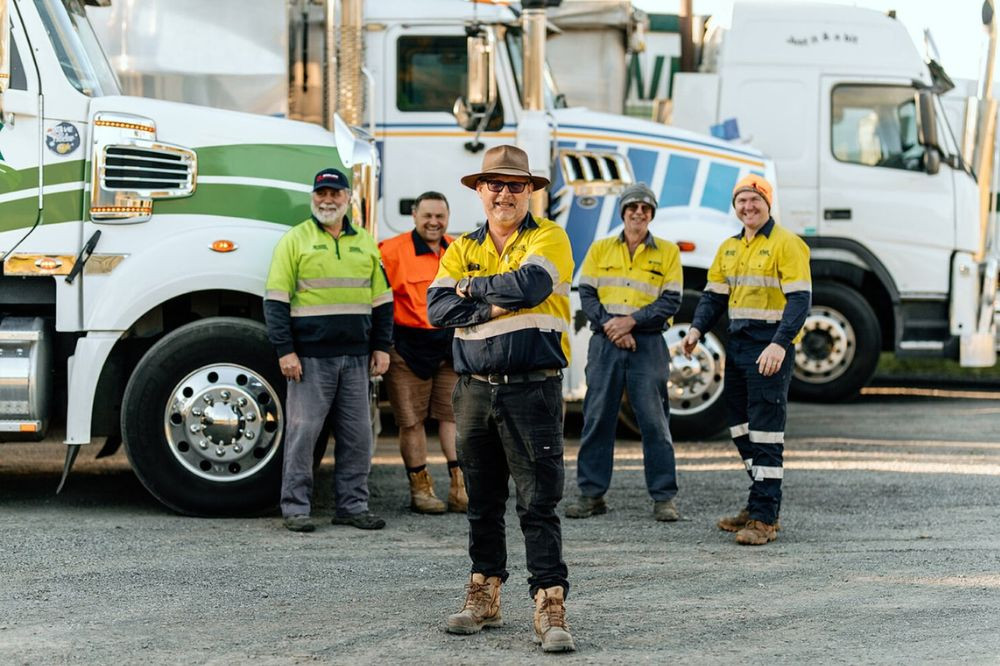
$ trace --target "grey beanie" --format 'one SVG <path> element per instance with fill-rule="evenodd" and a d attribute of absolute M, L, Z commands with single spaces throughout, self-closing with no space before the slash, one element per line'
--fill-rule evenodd
<path fill-rule="evenodd" d="M 639 182 L 629 185 L 621 192 L 619 209 L 621 218 L 624 220 L 625 209 L 628 205 L 638 203 L 644 203 L 652 207 L 654 217 L 657 206 L 657 200 L 652 190 L 644 183 Z"/>

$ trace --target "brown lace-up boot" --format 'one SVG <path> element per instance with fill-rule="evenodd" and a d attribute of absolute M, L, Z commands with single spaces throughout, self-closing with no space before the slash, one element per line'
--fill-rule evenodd
<path fill-rule="evenodd" d="M 763 545 L 777 538 L 776 530 L 774 525 L 767 524 L 758 520 L 751 520 L 746 523 L 745 527 L 738 531 L 735 539 L 738 544 L 745 545 Z"/>
<path fill-rule="evenodd" d="M 446 503 L 437 498 L 434 491 L 432 478 L 426 468 L 419 472 L 408 473 L 411 499 L 410 509 L 416 513 L 433 514 L 443 514 L 447 508 Z"/>
<path fill-rule="evenodd" d="M 534 596 L 536 605 L 534 616 L 535 642 L 540 643 L 544 652 L 567 652 L 575 650 L 575 645 L 565 618 L 564 591 L 562 586 L 556 586 L 544 589 L 539 589 Z"/>
<path fill-rule="evenodd" d="M 450 470 L 451 483 L 448 498 L 448 512 L 466 513 L 468 506 L 468 498 L 465 486 L 463 473 L 459 467 L 452 467 Z"/>
<path fill-rule="evenodd" d="M 464 606 L 460 612 L 450 615 L 447 619 L 446 629 L 448 633 L 461 634 L 470 634 L 477 633 L 484 627 L 498 627 L 503 625 L 500 610 L 500 590 L 502 582 L 498 576 L 486 577 L 479 573 L 473 573 L 466 587 L 467 594 Z"/>
<path fill-rule="evenodd" d="M 748 508 L 744 507 L 739 513 L 733 516 L 727 516 L 720 519 L 717 523 L 717 527 L 722 530 L 735 533 L 743 529 L 750 520 Z M 776 519 L 774 525 L 775 531 L 781 531 L 780 520 Z"/>

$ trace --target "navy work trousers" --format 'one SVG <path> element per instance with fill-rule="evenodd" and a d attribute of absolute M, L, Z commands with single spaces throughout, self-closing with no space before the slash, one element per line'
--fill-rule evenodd
<path fill-rule="evenodd" d="M 670 500 L 677 494 L 676 465 L 669 425 L 669 402 L 667 388 L 670 361 L 665 341 L 659 333 L 635 335 L 636 351 L 620 349 L 604 335 L 596 334 L 590 339 L 586 369 L 587 389 L 583 408 L 584 422 L 578 459 L 577 480 L 581 495 L 588 497 L 602 497 L 609 488 L 613 470 L 615 437 L 623 393 L 626 389 L 641 434 L 646 488 L 654 501 Z"/>
<path fill-rule="evenodd" d="M 728 340 L 724 387 L 724 396 L 728 411 L 730 433 L 751 479 L 747 506 L 750 518 L 774 525 L 779 514 L 782 495 L 784 431 L 787 411 L 787 397 L 794 364 L 795 346 L 787 347 L 785 358 L 778 372 L 768 377 L 763 376 L 758 370 L 757 359 L 768 344 L 737 333 Z"/>
<path fill-rule="evenodd" d="M 468 492 L 469 551 L 472 562 L 471 572 L 508 579 L 505 517 L 509 478 L 513 478 L 516 491 L 516 509 L 525 542 L 528 581 L 532 598 L 538 589 L 560 585 L 568 592 L 567 567 L 562 556 L 561 524 L 555 509 L 562 496 L 564 483 L 562 386 L 560 376 L 541 381 L 504 385 L 492 385 L 464 374 L 452 392 L 457 432 L 457 454 Z"/>

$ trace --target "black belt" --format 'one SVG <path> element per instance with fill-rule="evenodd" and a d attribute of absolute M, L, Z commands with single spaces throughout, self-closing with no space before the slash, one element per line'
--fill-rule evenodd
<path fill-rule="evenodd" d="M 470 374 L 469 376 L 475 380 L 493 385 L 502 385 L 535 382 L 541 382 L 553 377 L 562 377 L 562 372 L 558 369 L 546 369 L 523 373 L 509 374 L 494 373 L 485 375 L 479 374 Z"/>

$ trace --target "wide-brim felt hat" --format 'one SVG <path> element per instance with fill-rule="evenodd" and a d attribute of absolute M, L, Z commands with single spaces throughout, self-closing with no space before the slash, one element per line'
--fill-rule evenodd
<path fill-rule="evenodd" d="M 549 184 L 549 179 L 531 173 L 527 154 L 518 147 L 511 145 L 500 145 L 487 150 L 483 158 L 482 168 L 479 172 L 467 175 L 461 178 L 461 183 L 471 189 L 475 189 L 479 180 L 493 176 L 517 176 L 530 178 L 535 190 L 545 189 Z"/>

